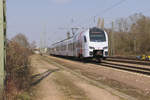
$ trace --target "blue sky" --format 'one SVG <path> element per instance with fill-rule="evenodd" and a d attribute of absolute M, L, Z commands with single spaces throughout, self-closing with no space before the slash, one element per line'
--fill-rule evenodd
<path fill-rule="evenodd" d="M 41 34 L 45 32 L 46 32 L 46 36 L 47 42 L 49 45 L 54 42 L 64 39 L 66 35 L 67 28 L 74 27 L 82 26 L 87 27 L 94 25 L 93 22 L 94 16 L 104 17 L 106 23 L 105 26 L 108 27 L 112 21 L 118 18 L 123 17 L 127 17 L 135 13 L 144 12 L 143 14 L 147 16 L 150 16 L 150 8 L 149 3 L 150 5 L 150 0 L 127 0 L 121 4 L 106 12 L 101 13 L 102 11 L 116 3 L 120 1 L 121 0 L 7 0 L 7 12 L 8 30 L 7 35 L 9 39 L 18 33 L 22 33 L 26 35 L 30 41 L 31 41 L 35 40 L 39 45 Z M 59 28 L 66 28 L 66 30 L 62 30 Z M 70 20 L 74 20 L 73 22 Z"/>

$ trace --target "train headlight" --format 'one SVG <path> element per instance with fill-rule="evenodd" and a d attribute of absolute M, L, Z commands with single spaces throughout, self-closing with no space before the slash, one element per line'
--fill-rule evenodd
<path fill-rule="evenodd" d="M 108 46 L 107 46 L 102 49 L 108 49 Z"/>
<path fill-rule="evenodd" d="M 96 49 L 93 47 L 89 46 L 89 49 Z"/>

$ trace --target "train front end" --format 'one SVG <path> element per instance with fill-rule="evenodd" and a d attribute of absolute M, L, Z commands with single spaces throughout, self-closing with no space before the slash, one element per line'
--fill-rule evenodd
<path fill-rule="evenodd" d="M 97 28 L 90 28 L 88 33 L 90 33 L 85 37 L 88 37 L 88 41 L 89 41 L 86 46 L 87 50 L 86 48 L 87 52 L 85 54 L 87 55 L 84 55 L 91 58 L 95 58 L 99 59 L 103 58 L 105 59 L 108 55 L 108 38 L 107 34 L 104 30 Z"/>

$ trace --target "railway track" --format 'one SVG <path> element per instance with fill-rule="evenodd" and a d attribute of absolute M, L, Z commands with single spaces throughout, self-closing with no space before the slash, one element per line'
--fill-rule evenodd
<path fill-rule="evenodd" d="M 85 60 L 85 61 L 78 59 L 74 58 L 76 59 L 66 58 L 65 56 L 65 59 L 66 59 L 79 62 L 89 63 L 97 65 L 100 65 L 104 67 L 114 68 L 115 69 L 124 70 L 126 71 L 138 73 L 150 76 L 150 63 L 148 62 L 146 62 L 146 63 L 142 61 L 142 62 L 140 61 L 134 62 L 135 60 L 122 61 L 122 59 L 120 60 L 113 59 L 113 60 L 108 59 L 104 60 L 103 59 L 101 63 L 98 63 L 98 62 L 91 60 Z M 63 58 L 64 58 L 64 57 L 60 57 Z"/>
<path fill-rule="evenodd" d="M 129 65 L 125 64 L 121 63 L 123 64 L 118 63 L 120 64 L 110 62 L 108 61 L 103 61 L 99 64 L 97 64 L 103 66 L 117 69 L 122 70 L 133 72 L 142 74 L 146 75 L 150 75 L 150 66 L 145 66 L 147 67 L 143 66 L 140 66 L 140 67 L 137 65 Z"/>
<path fill-rule="evenodd" d="M 133 59 L 122 58 L 114 57 L 109 57 L 105 60 L 108 61 L 119 62 L 132 64 L 147 65 L 150 65 L 150 61 L 145 61 Z"/>
<path fill-rule="evenodd" d="M 104 66 L 102 67 L 107 67 L 117 69 L 131 72 L 138 73 L 150 76 L 150 62 L 141 61 L 131 60 L 113 59 L 107 58 L 106 60 L 102 60 L 102 61 L 101 63 L 97 63 L 96 61 L 91 60 L 87 60 L 83 61 L 83 60 L 81 61 L 80 59 L 68 58 L 65 57 L 65 59 L 66 59 L 79 62 L 89 63 Z M 64 58 L 63 56 L 62 58 Z"/>
<path fill-rule="evenodd" d="M 149 61 L 145 61 L 133 59 L 131 58 L 132 59 L 125 58 L 113 57 L 109 57 L 105 60 L 102 60 L 102 61 L 99 65 L 113 68 L 127 71 L 138 73 L 146 75 L 150 75 L 150 63 Z"/>
<path fill-rule="evenodd" d="M 106 60 L 102 60 L 102 62 L 100 63 L 98 63 L 92 60 L 88 60 L 84 62 L 86 63 L 90 63 L 103 66 L 106 67 L 112 68 L 116 69 L 123 70 L 136 73 L 140 73 L 141 74 L 150 76 L 150 62 L 146 61 L 131 60 L 125 59 L 113 59 L 107 58 Z M 72 59 L 72 60 L 80 62 L 82 60 L 76 59 Z"/>

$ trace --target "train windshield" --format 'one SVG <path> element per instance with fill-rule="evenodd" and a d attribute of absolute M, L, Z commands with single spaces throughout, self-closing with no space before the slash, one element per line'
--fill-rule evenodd
<path fill-rule="evenodd" d="M 93 42 L 105 42 L 106 41 L 106 37 L 104 31 L 98 28 L 94 28 L 90 29 L 90 34 L 89 32 L 90 37 L 90 41 Z"/>

